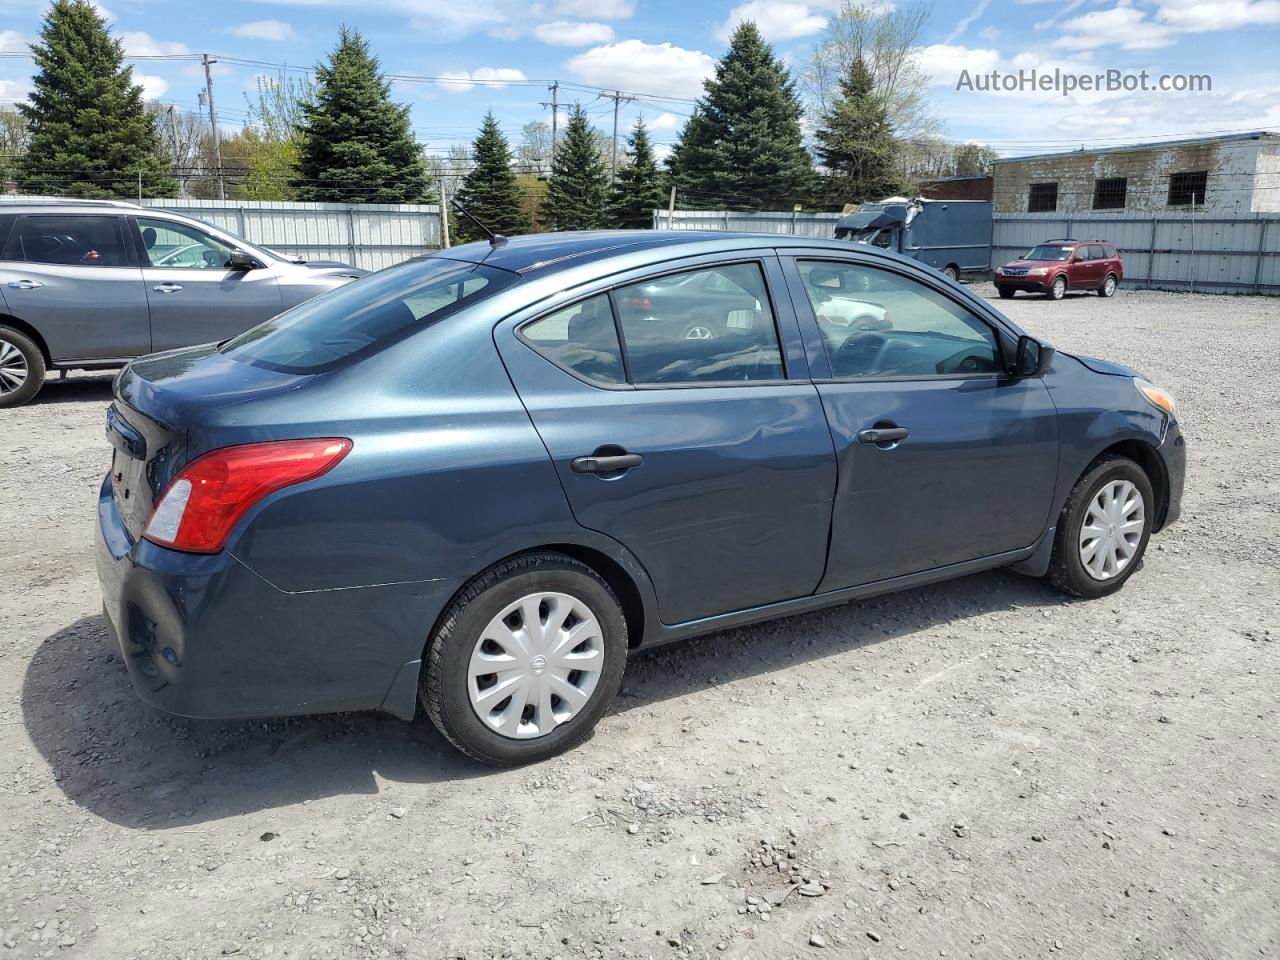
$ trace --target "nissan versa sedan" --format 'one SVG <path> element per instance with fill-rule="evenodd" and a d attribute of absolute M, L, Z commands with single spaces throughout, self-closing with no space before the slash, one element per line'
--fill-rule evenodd
<path fill-rule="evenodd" d="M 541 760 L 582 741 L 610 705 L 630 652 L 700 634 L 993 568 L 1010 567 L 1084 599 L 1113 594 L 1139 569 L 1149 537 L 1179 516 L 1185 449 L 1170 395 L 1121 365 L 1055 351 L 937 272 L 888 251 L 801 238 L 684 232 L 593 232 L 536 236 L 462 246 L 381 271 L 288 311 L 233 339 L 138 359 L 119 375 L 105 424 L 114 459 L 98 498 L 98 565 L 107 616 L 140 697 L 169 712 L 214 719 L 377 708 L 410 720 L 420 706 L 452 744 L 482 762 L 509 764 Z M 871 330 L 847 320 L 875 306 Z"/>

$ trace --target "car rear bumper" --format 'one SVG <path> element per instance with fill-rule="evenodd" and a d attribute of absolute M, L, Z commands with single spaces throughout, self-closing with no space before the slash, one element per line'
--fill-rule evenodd
<path fill-rule="evenodd" d="M 107 476 L 99 495 L 96 554 L 105 617 L 139 697 L 162 710 L 191 718 L 224 719 L 382 708 L 408 718 L 414 709 L 402 679 L 418 659 L 439 612 L 456 586 L 442 580 L 291 593 L 279 590 L 225 550 L 217 555 L 188 554 L 130 538 L 120 518 Z"/>

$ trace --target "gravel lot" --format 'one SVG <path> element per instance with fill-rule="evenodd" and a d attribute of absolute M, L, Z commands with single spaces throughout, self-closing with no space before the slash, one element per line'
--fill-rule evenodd
<path fill-rule="evenodd" d="M 140 704 L 104 634 L 91 550 L 94 494 L 109 457 L 101 429 L 111 377 L 85 375 L 49 385 L 38 404 L 0 415 L 0 955 L 109 958 L 314 957 L 933 957 L 1250 958 L 1280 954 L 1280 737 L 1276 671 L 1280 620 L 1280 373 L 1280 300 L 1121 291 L 1114 301 L 1075 295 L 1060 303 L 1020 297 L 1002 306 L 1025 327 L 1065 348 L 1129 363 L 1177 395 L 1192 458 L 1182 521 L 1153 541 L 1145 567 L 1116 598 L 1070 603 L 1038 582 L 1001 571 L 698 640 L 632 659 L 622 696 L 593 739 L 572 754 L 533 768 L 495 773 L 459 759 L 423 720 L 411 726 L 379 714 L 220 724 L 170 719 Z"/>

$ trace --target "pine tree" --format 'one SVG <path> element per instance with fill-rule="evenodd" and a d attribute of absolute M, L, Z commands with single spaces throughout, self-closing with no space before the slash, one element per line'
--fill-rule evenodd
<path fill-rule="evenodd" d="M 803 145 L 800 121 L 802 112 L 793 80 L 753 22 L 747 20 L 734 30 L 727 53 L 716 66 L 714 78 L 705 81 L 705 92 L 685 126 L 670 165 L 677 185 L 730 207 L 759 207 L 779 210 L 806 200 L 812 183 L 812 162 Z"/>
<path fill-rule="evenodd" d="M 31 46 L 37 69 L 29 102 L 17 105 L 29 128 L 29 144 L 17 167 L 17 178 L 22 192 L 93 197 L 136 197 L 139 189 L 152 196 L 172 196 L 177 189 L 152 116 L 145 109 L 141 86 L 134 82 L 132 68 L 124 65 L 122 44 L 110 36 L 105 20 L 85 0 L 55 0 L 43 20 L 39 42 Z"/>
<path fill-rule="evenodd" d="M 623 229 L 642 229 L 652 226 L 653 209 L 664 205 L 664 190 L 647 130 L 642 118 L 638 118 L 628 138 L 626 163 L 619 170 L 612 186 L 610 200 L 610 217 L 613 226 Z"/>
<path fill-rule="evenodd" d="M 599 229 L 607 225 L 607 171 L 599 153 L 595 135 L 581 106 L 575 105 L 571 112 L 563 137 L 555 148 L 547 205 L 547 219 L 553 230 L 578 230 Z"/>
<path fill-rule="evenodd" d="M 473 164 L 455 198 L 469 213 L 494 232 L 508 235 L 529 232 L 529 221 L 522 206 L 522 193 L 511 167 L 512 154 L 509 145 L 491 111 L 486 116 L 472 149 Z M 459 242 L 483 239 L 486 235 L 465 216 L 458 215 L 451 218 Z"/>
<path fill-rule="evenodd" d="M 841 81 L 839 94 L 823 117 L 816 135 L 818 157 L 829 173 L 824 179 L 822 192 L 827 203 L 834 206 L 865 201 L 874 201 L 906 192 L 909 188 L 897 167 L 897 145 L 889 122 L 885 102 L 876 94 L 874 78 L 862 58 L 854 57 Z"/>
<path fill-rule="evenodd" d="M 423 201 L 428 189 L 428 179 L 419 148 L 411 133 L 408 107 L 390 101 L 390 85 L 379 72 L 379 62 L 359 32 L 342 26 L 338 45 L 326 63 L 317 66 L 315 98 L 302 105 L 301 144 L 296 184 L 296 199 L 308 201 L 403 203 Z"/>

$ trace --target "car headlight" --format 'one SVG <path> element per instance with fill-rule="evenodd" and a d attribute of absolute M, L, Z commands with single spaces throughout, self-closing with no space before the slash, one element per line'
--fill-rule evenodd
<path fill-rule="evenodd" d="M 1172 417 L 1176 416 L 1176 405 L 1174 399 L 1170 393 L 1139 377 L 1135 377 L 1133 381 L 1135 386 L 1146 400 Z"/>
<path fill-rule="evenodd" d="M 999 267 L 994 271 L 998 275 L 1003 275 L 1005 271 L 1003 267 Z"/>
<path fill-rule="evenodd" d="M 1043 276 L 1048 272 L 1047 268 L 1033 268 L 1028 271 L 1028 276 Z"/>

